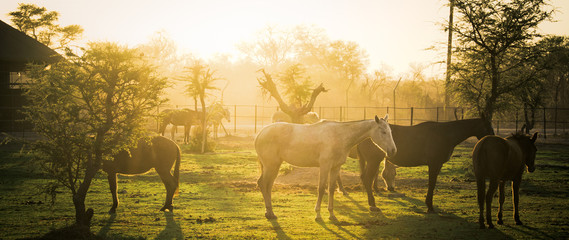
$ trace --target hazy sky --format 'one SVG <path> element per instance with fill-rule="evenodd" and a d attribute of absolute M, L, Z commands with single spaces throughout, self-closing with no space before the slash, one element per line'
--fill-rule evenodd
<path fill-rule="evenodd" d="M 159 1 L 143 0 L 18 0 L 1 0 L 0 5 L 0 20 L 10 23 L 8 12 L 16 10 L 18 3 L 32 3 L 60 13 L 59 23 L 63 25 L 76 24 L 83 26 L 85 30 L 85 39 L 91 41 L 105 40 L 114 41 L 132 46 L 146 42 L 154 32 L 164 30 L 176 41 L 180 50 L 191 53 L 206 59 L 216 53 L 236 53 L 235 43 L 252 40 L 256 32 L 269 25 L 290 27 L 301 24 L 314 25 L 325 30 L 331 40 L 356 41 L 370 56 L 370 69 L 378 69 L 381 64 L 385 64 L 393 68 L 395 74 L 407 71 L 411 63 L 429 64 L 444 59 L 444 53 L 424 50 L 446 39 L 446 35 L 436 23 L 445 21 L 448 16 L 448 9 L 445 5 L 446 0 L 281 0 L 163 0 Z M 551 2 L 560 11 L 554 16 L 558 22 L 543 24 L 541 28 L 543 32 L 564 35 L 569 35 L 569 0 L 555 0 Z"/>

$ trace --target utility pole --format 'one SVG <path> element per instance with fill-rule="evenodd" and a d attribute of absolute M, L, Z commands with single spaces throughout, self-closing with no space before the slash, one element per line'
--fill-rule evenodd
<path fill-rule="evenodd" d="M 449 19 L 448 32 L 447 53 L 447 59 L 446 74 L 445 89 L 444 110 L 443 117 L 445 117 L 445 119 L 448 119 L 446 115 L 446 109 L 449 107 L 450 103 L 450 97 L 448 91 L 451 76 L 450 73 L 452 55 L 453 23 L 453 18 L 454 0 L 449 0 Z"/>

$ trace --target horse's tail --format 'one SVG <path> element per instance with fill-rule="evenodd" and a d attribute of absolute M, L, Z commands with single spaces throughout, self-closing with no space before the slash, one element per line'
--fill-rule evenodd
<path fill-rule="evenodd" d="M 177 157 L 175 162 L 174 173 L 173 175 L 176 183 L 176 188 L 174 194 L 174 196 L 177 196 L 179 192 L 179 172 L 181 160 L 181 151 L 179 147 L 177 146 L 176 145 L 177 153 Z"/>

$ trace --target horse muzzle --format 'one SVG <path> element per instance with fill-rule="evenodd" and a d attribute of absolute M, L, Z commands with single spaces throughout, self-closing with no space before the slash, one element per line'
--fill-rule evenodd
<path fill-rule="evenodd" d="M 397 153 L 397 148 L 393 147 L 395 148 L 389 149 L 391 150 L 386 151 L 387 155 L 387 157 L 394 157 Z"/>

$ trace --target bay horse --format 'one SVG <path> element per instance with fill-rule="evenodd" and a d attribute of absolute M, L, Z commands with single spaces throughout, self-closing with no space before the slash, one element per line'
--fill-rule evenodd
<path fill-rule="evenodd" d="M 493 228 L 491 213 L 491 206 L 494 194 L 497 188 L 499 188 L 499 207 L 497 224 L 503 225 L 502 215 L 505 196 L 504 184 L 508 180 L 512 180 L 512 190 L 514 209 L 514 219 L 517 225 L 522 225 L 519 216 L 519 189 L 523 173 L 527 165 L 527 171 L 531 173 L 535 171 L 535 160 L 537 150 L 535 144 L 538 134 L 537 132 L 531 137 L 520 132 L 506 138 L 495 136 L 487 136 L 483 138 L 475 145 L 472 155 L 474 171 L 476 177 L 477 187 L 477 197 L 479 208 L 479 224 L 481 229 L 485 229 L 484 218 L 484 204 L 486 201 L 486 220 L 489 228 Z M 488 190 L 486 193 L 486 179 L 489 179 L 489 185 Z"/>
<path fill-rule="evenodd" d="M 398 155 L 389 157 L 388 156 L 382 176 L 389 190 L 394 191 L 393 183 L 396 174 L 395 165 L 403 167 L 411 167 L 427 165 L 429 174 L 428 191 L 425 202 L 428 209 L 428 213 L 434 213 L 433 202 L 433 195 L 437 179 L 443 164 L 449 161 L 455 146 L 471 136 L 475 136 L 480 139 L 487 135 L 493 135 L 494 132 L 490 122 L 480 118 L 475 119 L 460 120 L 441 123 L 435 122 L 425 122 L 412 126 L 390 125 L 392 131 L 393 139 L 398 150 Z M 368 196 L 368 201 L 370 208 L 375 207 L 375 200 L 372 190 L 372 185 L 377 177 L 380 164 L 386 156 L 384 152 L 367 139 L 361 143 L 357 145 L 357 155 L 360 163 L 361 177 Z"/>
<path fill-rule="evenodd" d="M 183 142 L 188 143 L 190 139 L 190 130 L 192 125 L 198 125 L 200 122 L 202 112 L 192 110 L 185 108 L 181 109 L 165 109 L 161 114 L 161 118 L 159 132 L 163 137 L 167 125 L 172 124 L 173 126 L 171 133 L 171 139 L 174 140 L 175 133 L 177 126 L 184 126 L 184 138 Z"/>
<path fill-rule="evenodd" d="M 108 213 L 115 213 L 119 203 L 117 192 L 117 174 L 128 175 L 134 175 L 143 174 L 154 168 L 160 177 L 166 188 L 166 200 L 164 205 L 159 211 L 169 210 L 173 211 L 172 202 L 174 195 L 178 193 L 179 183 L 179 172 L 181 157 L 180 149 L 176 143 L 171 140 L 161 136 L 156 136 L 149 140 L 143 138 L 138 141 L 137 146 L 129 151 L 122 151 L 115 155 L 113 160 L 104 160 L 102 170 L 107 173 L 109 185 L 113 200 L 113 205 Z M 174 166 L 173 176 L 171 173 L 172 166 Z"/>
<path fill-rule="evenodd" d="M 262 172 L 257 182 L 264 199 L 266 210 L 265 216 L 268 220 L 277 218 L 272 210 L 271 195 L 271 190 L 281 164 L 285 161 L 293 165 L 301 167 L 319 167 L 319 174 L 318 197 L 315 208 L 317 220 L 321 220 L 320 210 L 322 198 L 326 191 L 325 189 L 327 184 L 329 189 L 328 206 L 329 220 L 337 220 L 333 212 L 333 202 L 335 185 L 342 164 L 344 164 L 351 148 L 364 140 L 369 138 L 390 156 L 396 155 L 397 150 L 392 138 L 391 130 L 387 121 L 388 115 L 381 119 L 376 116 L 374 120 L 367 120 L 347 122 L 322 121 L 312 124 L 272 123 L 263 128 L 255 138 L 255 147 Z"/>

